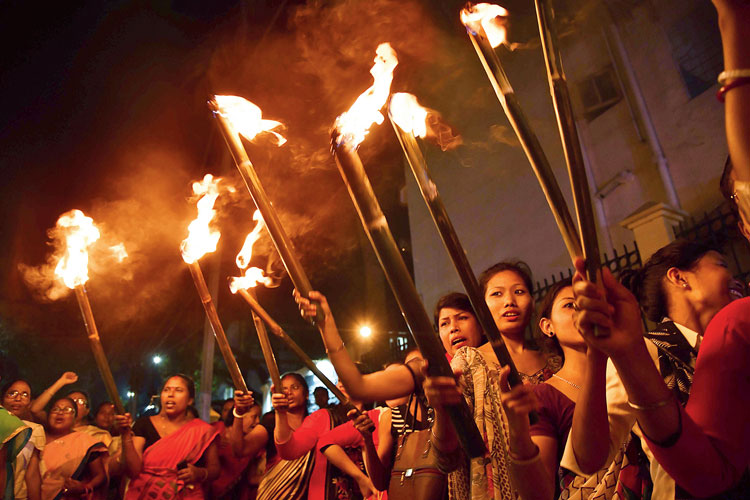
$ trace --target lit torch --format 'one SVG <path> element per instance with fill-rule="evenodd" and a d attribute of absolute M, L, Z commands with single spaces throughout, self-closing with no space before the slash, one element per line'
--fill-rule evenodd
<path fill-rule="evenodd" d="M 256 210 L 253 215 L 253 219 L 257 222 L 255 226 L 246 238 L 242 248 L 236 258 L 236 263 L 239 269 L 244 271 L 240 277 L 230 278 L 229 286 L 232 293 L 236 294 L 239 290 L 242 296 L 255 295 L 249 290 L 259 283 L 270 284 L 271 280 L 263 273 L 262 269 L 255 267 L 249 267 L 250 261 L 252 257 L 253 245 L 257 241 L 264 226 L 260 211 Z M 275 358 L 264 324 L 255 311 L 251 311 L 253 321 L 267 368 L 276 392 L 281 393 L 280 373 Z"/>
<path fill-rule="evenodd" d="M 253 320 L 255 324 L 264 358 L 276 392 L 282 393 L 279 372 L 265 327 L 267 323 L 273 333 L 284 342 L 339 400 L 343 404 L 355 409 L 346 396 L 339 390 L 337 386 L 320 371 L 312 360 L 272 318 L 258 302 L 256 297 L 252 290 L 259 283 L 269 286 L 272 280 L 264 274 L 262 269 L 255 267 L 248 268 L 252 254 L 253 245 L 257 240 L 264 225 L 260 212 L 256 210 L 253 219 L 258 222 L 246 239 L 241 251 L 237 256 L 236 263 L 240 269 L 246 269 L 243 276 L 230 278 L 229 286 L 232 293 L 239 293 L 251 307 Z"/>
<path fill-rule="evenodd" d="M 247 393 L 248 389 L 228 341 L 210 294 L 198 261 L 203 255 L 215 251 L 221 234 L 209 227 L 216 213 L 213 207 L 219 195 L 219 178 L 215 179 L 208 173 L 202 181 L 193 183 L 193 193 L 200 197 L 197 203 L 198 217 L 189 224 L 188 229 L 189 235 L 181 244 L 182 259 L 187 263 L 208 319 L 236 390 L 240 390 Z"/>
<path fill-rule="evenodd" d="M 537 137 L 524 114 L 507 76 L 494 49 L 505 41 L 506 29 L 505 20 L 509 14 L 504 8 L 493 4 L 481 3 L 462 9 L 461 19 L 507 117 L 516 134 L 541 186 L 572 260 L 582 254 L 581 245 L 578 232 L 571 217 L 564 198 L 545 154 Z"/>
<path fill-rule="evenodd" d="M 394 69 L 397 64 L 396 54 L 389 43 L 383 43 L 378 46 L 374 65 L 371 70 L 374 81 L 373 85 L 360 96 L 349 110 L 337 118 L 331 136 L 332 148 L 336 163 L 360 218 L 362 224 L 374 249 L 407 324 L 420 350 L 428 362 L 428 369 L 431 376 L 454 376 L 445 355 L 445 351 L 435 332 L 409 272 L 403 260 L 356 150 L 374 123 L 382 123 L 384 118 L 380 111 L 388 97 Z M 447 408 L 452 423 L 467 455 L 471 457 L 483 456 L 485 449 L 483 441 L 466 403 Z"/>
<path fill-rule="evenodd" d="M 513 386 L 522 382 L 502 337 L 487 306 L 475 276 L 435 185 L 430 176 L 426 162 L 415 137 L 424 138 L 428 133 L 427 120 L 431 111 L 421 106 L 414 95 L 405 93 L 396 93 L 391 96 L 389 104 L 389 117 L 428 209 L 437 228 L 446 249 L 461 280 L 476 314 L 479 322 L 487 336 L 500 363 L 510 367 L 509 382 Z"/>
<path fill-rule="evenodd" d="M 86 290 L 85 284 L 88 280 L 88 249 L 100 238 L 100 233 L 90 217 L 85 216 L 80 210 L 72 210 L 60 216 L 56 224 L 56 232 L 62 235 L 65 240 L 65 252 L 60 259 L 55 269 L 55 275 L 62 279 L 67 287 L 74 290 L 83 319 L 94 358 L 110 399 L 113 403 L 118 414 L 124 414 L 125 410 L 119 395 L 111 370 L 103 349 Z M 123 246 L 117 245 L 118 258 L 122 260 L 127 255 Z"/>
<path fill-rule="evenodd" d="M 535 0 L 538 23 L 550 88 L 572 189 L 577 219 L 582 240 L 583 254 L 586 261 L 587 278 L 595 282 L 601 266 L 596 227 L 591 201 L 589 186 L 566 79 L 562 64 L 557 35 L 554 24 L 554 14 L 549 0 Z"/>
<path fill-rule="evenodd" d="M 279 254 L 281 260 L 295 287 L 303 297 L 307 297 L 313 288 L 294 252 L 294 248 L 268 198 L 266 193 L 242 143 L 240 135 L 251 141 L 262 132 L 273 133 L 278 146 L 283 145 L 287 140 L 273 130 L 283 125 L 279 122 L 262 119 L 261 109 L 254 104 L 240 97 L 232 96 L 216 95 L 208 104 L 217 119 L 224 138 L 240 173 L 254 201 L 264 220 L 270 236 Z M 315 321 L 322 322 L 322 315 L 320 311 Z"/>

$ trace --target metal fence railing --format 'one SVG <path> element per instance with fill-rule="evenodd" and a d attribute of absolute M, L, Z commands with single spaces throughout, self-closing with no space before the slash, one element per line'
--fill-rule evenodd
<path fill-rule="evenodd" d="M 624 244 L 621 253 L 614 249 L 611 257 L 605 252 L 603 255 L 602 266 L 607 266 L 615 276 L 624 270 L 629 269 L 635 269 L 640 267 L 642 263 L 636 242 L 634 241 L 631 248 Z M 556 283 L 573 275 L 573 268 L 569 268 L 565 271 L 561 271 L 557 274 L 552 275 L 550 278 L 544 278 L 543 281 L 537 281 L 533 291 L 534 298 L 537 302 L 541 300 L 550 288 Z"/>

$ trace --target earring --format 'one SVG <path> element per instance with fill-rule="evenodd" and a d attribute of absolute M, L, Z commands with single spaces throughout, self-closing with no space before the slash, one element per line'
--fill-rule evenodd
<path fill-rule="evenodd" d="M 683 281 L 682 286 L 683 288 L 687 288 L 688 286 L 688 284 L 684 282 Z"/>

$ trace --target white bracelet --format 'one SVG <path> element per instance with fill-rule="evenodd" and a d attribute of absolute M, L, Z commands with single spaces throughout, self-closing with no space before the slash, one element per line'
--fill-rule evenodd
<path fill-rule="evenodd" d="M 232 412 L 235 418 L 239 418 L 240 419 L 244 418 L 244 414 L 238 414 L 236 408 L 237 407 L 234 407 Z"/>
<path fill-rule="evenodd" d="M 717 81 L 722 86 L 726 85 L 728 80 L 740 78 L 745 77 L 750 77 L 750 69 L 734 69 L 732 70 L 726 70 L 719 74 Z"/>

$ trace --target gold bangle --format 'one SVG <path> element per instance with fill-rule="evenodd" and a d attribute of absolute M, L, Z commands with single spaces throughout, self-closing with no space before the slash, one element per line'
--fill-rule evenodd
<path fill-rule="evenodd" d="M 330 350 L 326 348 L 326 353 L 329 354 L 334 354 L 342 351 L 345 347 L 345 343 L 342 341 L 340 346 L 334 349 Z"/>
<path fill-rule="evenodd" d="M 653 411 L 668 405 L 673 399 L 671 393 L 670 396 L 663 400 L 648 404 L 641 405 L 634 403 L 629 400 L 627 402 L 630 407 L 636 410 L 641 411 Z"/>

